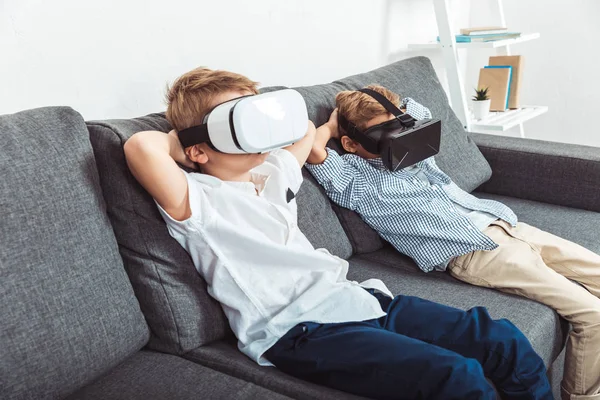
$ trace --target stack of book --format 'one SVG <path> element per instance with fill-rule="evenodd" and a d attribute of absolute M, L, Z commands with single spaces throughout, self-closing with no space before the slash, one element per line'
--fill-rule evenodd
<path fill-rule="evenodd" d="M 507 28 L 501 27 L 479 27 L 477 28 L 465 28 L 460 30 L 460 34 L 456 36 L 456 42 L 459 43 L 485 42 L 508 39 L 520 37 L 521 33 L 520 32 L 508 31 Z"/>
<path fill-rule="evenodd" d="M 522 74 L 522 56 L 516 55 L 514 56 L 491 56 L 489 59 L 489 65 L 480 69 L 478 88 L 488 88 L 488 95 L 491 100 L 490 111 L 502 111 L 519 108 L 520 83 Z"/>

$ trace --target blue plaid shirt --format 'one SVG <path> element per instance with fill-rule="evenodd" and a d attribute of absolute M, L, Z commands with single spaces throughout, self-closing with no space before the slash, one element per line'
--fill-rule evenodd
<path fill-rule="evenodd" d="M 452 258 L 478 250 L 493 250 L 499 246 L 479 230 L 466 215 L 457 210 L 454 203 L 467 209 L 488 213 L 515 226 L 518 220 L 513 211 L 503 204 L 495 201 L 480 199 L 460 189 L 437 165 L 433 157 L 417 163 L 414 169 L 405 169 L 392 172 L 385 167 L 381 159 L 365 159 L 353 154 L 338 155 L 335 151 L 327 148 L 328 156 L 322 164 L 306 164 L 307 168 L 323 187 L 332 201 L 341 206 L 357 212 L 366 223 L 379 233 L 382 238 L 392 244 L 398 251 L 411 257 L 423 271 L 428 272 L 446 263 Z M 427 181 L 415 176 L 421 172 L 427 177 Z"/>

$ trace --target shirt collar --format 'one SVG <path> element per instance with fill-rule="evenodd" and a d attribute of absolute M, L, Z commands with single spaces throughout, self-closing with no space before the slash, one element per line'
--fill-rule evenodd
<path fill-rule="evenodd" d="M 384 164 L 382 160 L 382 158 L 378 157 L 379 158 L 369 159 L 365 159 L 370 165 L 379 170 L 387 170 L 387 168 Z M 420 163 L 417 163 L 399 170 L 395 171 L 396 172 L 414 173 L 417 172 L 423 168 L 420 167 Z"/>
<path fill-rule="evenodd" d="M 235 188 L 254 195 L 258 194 L 260 195 L 264 190 L 271 175 L 266 175 L 255 172 L 251 172 L 250 181 L 243 182 L 237 181 L 225 181 L 226 184 Z"/>
<path fill-rule="evenodd" d="M 382 170 L 388 169 L 387 168 L 383 163 L 382 159 L 379 156 L 378 158 L 368 159 L 365 160 L 369 163 L 369 164 L 377 169 Z"/>

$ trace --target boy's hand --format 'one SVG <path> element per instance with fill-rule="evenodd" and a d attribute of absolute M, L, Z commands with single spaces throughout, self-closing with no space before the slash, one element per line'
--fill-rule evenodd
<path fill-rule="evenodd" d="M 331 114 L 328 121 L 325 125 L 327 125 L 329 129 L 330 133 L 330 137 L 335 139 L 339 138 L 340 134 L 339 135 L 338 118 L 338 108 L 335 108 Z"/>
<path fill-rule="evenodd" d="M 308 157 L 307 162 L 311 164 L 320 164 L 324 162 L 327 157 L 327 152 L 325 148 L 328 141 L 332 138 L 339 138 L 340 134 L 338 124 L 338 109 L 336 108 L 332 113 L 328 121 L 316 130 L 316 136 L 310 153 Z"/>
<path fill-rule="evenodd" d="M 197 165 L 193 161 L 189 159 L 178 137 L 177 132 L 173 129 L 168 133 L 170 145 L 170 154 L 175 161 L 189 168 L 197 170 Z"/>

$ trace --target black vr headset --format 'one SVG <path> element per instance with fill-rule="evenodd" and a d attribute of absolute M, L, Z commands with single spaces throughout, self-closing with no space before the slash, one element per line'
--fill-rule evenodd
<path fill-rule="evenodd" d="M 411 116 L 403 112 L 384 96 L 373 90 L 365 88 L 358 90 L 372 97 L 380 103 L 389 113 L 393 114 L 395 118 L 362 131 L 340 114 L 338 118 L 338 123 L 347 136 L 361 144 L 364 149 L 371 153 L 380 155 L 384 164 L 389 170 L 394 171 L 413 165 L 425 159 L 435 155 L 439 152 L 441 136 L 441 121 L 437 119 L 428 119 L 417 121 Z"/>

